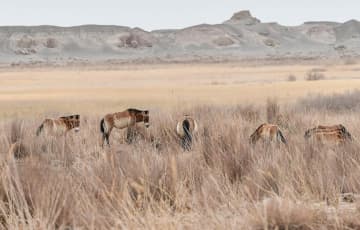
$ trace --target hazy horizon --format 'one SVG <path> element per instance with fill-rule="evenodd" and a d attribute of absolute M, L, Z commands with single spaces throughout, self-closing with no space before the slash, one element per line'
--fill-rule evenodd
<path fill-rule="evenodd" d="M 290 2 L 282 0 L 277 0 L 270 2 L 256 0 L 251 2 L 230 0 L 225 5 L 223 1 L 216 0 L 204 1 L 206 0 L 191 1 L 187 0 L 175 2 L 171 2 L 163 0 L 145 1 L 127 1 L 105 0 L 98 2 L 81 0 L 75 1 L 65 0 L 61 2 L 51 3 L 44 0 L 24 1 L 26 0 L 12 0 L 14 1 L 2 3 L 2 7 L 3 11 L 0 15 L 0 26 L 27 26 L 34 25 L 74 26 L 87 24 L 110 25 L 116 25 L 142 28 L 146 30 L 167 29 L 176 29 L 204 23 L 213 24 L 221 23 L 231 17 L 233 13 L 243 10 L 250 10 L 252 15 L 264 22 L 277 22 L 283 25 L 293 26 L 302 24 L 307 21 L 329 21 L 344 22 L 353 19 L 359 20 L 358 10 L 360 3 L 354 0 L 350 0 L 346 2 L 337 0 L 330 2 L 323 0 L 318 1 L 304 0 L 300 2 Z"/>

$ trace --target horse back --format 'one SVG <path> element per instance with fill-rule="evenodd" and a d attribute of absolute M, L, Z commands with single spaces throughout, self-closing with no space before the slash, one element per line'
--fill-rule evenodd
<path fill-rule="evenodd" d="M 70 130 L 74 128 L 78 128 L 80 125 L 80 115 L 72 115 L 70 116 L 64 116 L 59 118 L 57 122 L 58 125 L 62 125 L 66 127 L 67 130 Z"/>

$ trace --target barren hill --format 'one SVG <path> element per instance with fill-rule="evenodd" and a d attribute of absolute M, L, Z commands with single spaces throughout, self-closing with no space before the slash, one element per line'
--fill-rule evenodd
<path fill-rule="evenodd" d="M 281 25 L 277 23 L 263 23 L 258 19 L 252 16 L 249 11 L 240 11 L 224 22 L 220 24 L 213 25 L 203 24 L 177 30 L 158 30 L 149 32 L 141 29 L 117 26 L 86 25 L 66 28 L 53 26 L 15 27 L 0 27 L 0 64 L 9 65 L 43 63 L 61 65 L 77 62 L 164 62 L 217 61 L 251 59 L 314 58 L 320 58 L 329 59 L 343 57 L 358 57 L 360 53 L 360 21 L 352 20 L 344 23 L 328 22 L 306 22 L 299 26 L 290 27 Z"/>

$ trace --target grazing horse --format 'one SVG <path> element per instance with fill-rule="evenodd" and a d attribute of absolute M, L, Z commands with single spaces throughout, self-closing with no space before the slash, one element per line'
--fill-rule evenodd
<path fill-rule="evenodd" d="M 58 136 L 62 135 L 66 135 L 67 132 L 73 129 L 75 129 L 76 132 L 79 131 L 80 121 L 80 115 L 73 115 L 69 116 L 65 116 L 55 119 L 45 119 L 42 123 L 38 128 L 36 132 L 37 137 L 38 136 L 43 132 L 44 132 L 48 135 Z"/>
<path fill-rule="evenodd" d="M 181 138 L 181 144 L 184 150 L 185 150 L 189 151 L 191 148 L 193 136 L 198 130 L 198 126 L 196 121 L 191 117 L 188 115 L 186 115 L 177 123 L 176 130 L 177 135 Z"/>
<path fill-rule="evenodd" d="M 281 143 L 287 144 L 287 142 L 278 126 L 277 125 L 264 123 L 265 124 L 260 125 L 250 137 L 250 143 L 252 144 L 256 144 L 260 139 L 264 141 L 270 142 L 274 142 L 275 141 L 278 143 L 283 142 Z"/>
<path fill-rule="evenodd" d="M 100 128 L 102 135 L 102 145 L 103 147 L 104 143 L 105 140 L 110 147 L 109 141 L 109 137 L 113 128 L 121 129 L 134 127 L 137 124 L 135 123 L 144 122 L 146 128 L 150 127 L 149 126 L 149 111 L 147 110 L 141 110 L 130 108 L 124 111 L 111 114 L 107 114 L 100 122 Z M 131 139 L 131 133 L 133 132 L 128 132 L 127 139 L 130 143 Z"/>
<path fill-rule="evenodd" d="M 340 125 L 326 126 L 320 125 L 306 131 L 304 136 L 306 140 L 311 140 L 322 143 L 328 143 L 343 144 L 348 141 L 352 141 L 352 137 L 351 135 L 343 125 L 339 124 Z"/>

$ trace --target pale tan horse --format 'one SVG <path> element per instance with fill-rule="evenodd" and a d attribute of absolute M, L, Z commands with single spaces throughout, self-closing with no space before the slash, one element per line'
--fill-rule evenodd
<path fill-rule="evenodd" d="M 176 131 L 177 135 L 181 138 L 181 144 L 184 150 L 190 150 L 191 148 L 193 137 L 193 136 L 198 130 L 198 125 L 195 119 L 194 119 L 188 115 L 186 115 L 179 121 L 178 122 L 176 127 Z"/>
<path fill-rule="evenodd" d="M 336 145 L 345 143 L 352 140 L 352 136 L 351 135 L 343 125 L 340 124 L 336 125 L 328 126 L 320 125 L 306 131 L 304 136 L 306 140 L 311 140 L 318 143 L 327 144 L 336 144 Z"/>
<path fill-rule="evenodd" d="M 80 115 L 72 115 L 70 116 L 65 116 L 54 119 L 48 119 L 50 118 L 45 119 L 42 123 L 38 128 L 36 132 L 37 137 L 38 136 L 42 133 L 45 133 L 46 135 L 55 136 L 59 136 L 66 135 L 70 130 L 74 129 L 75 131 L 79 131 L 80 123 Z"/>
<path fill-rule="evenodd" d="M 134 127 L 137 124 L 135 123 L 144 122 L 146 128 L 150 127 L 149 126 L 149 111 L 147 110 L 141 110 L 130 108 L 126 110 L 121 112 L 119 112 L 105 115 L 105 117 L 101 120 L 100 124 L 100 128 L 102 135 L 102 145 L 103 147 L 105 140 L 109 146 L 110 145 L 109 141 L 109 137 L 113 128 L 121 129 Z M 130 138 L 131 132 L 128 132 L 127 140 L 130 141 L 131 137 Z"/>
<path fill-rule="evenodd" d="M 278 126 L 273 124 L 263 123 L 265 124 L 260 125 L 250 137 L 250 143 L 252 144 L 256 144 L 259 140 L 263 140 L 265 142 L 274 142 L 287 144 L 287 142 Z"/>

